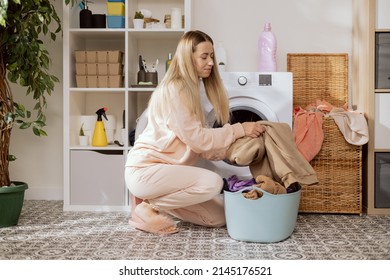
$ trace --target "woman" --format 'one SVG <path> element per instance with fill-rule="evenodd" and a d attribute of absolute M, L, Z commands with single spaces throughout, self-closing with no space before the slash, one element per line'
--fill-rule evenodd
<path fill-rule="evenodd" d="M 209 170 L 194 166 L 200 157 L 210 160 L 220 160 L 225 158 L 226 151 L 235 140 L 244 136 L 258 137 L 265 129 L 259 122 L 249 122 L 229 124 L 229 109 L 228 98 L 217 70 L 212 39 L 202 31 L 189 31 L 181 38 L 169 69 L 164 78 L 151 96 L 148 107 L 148 123 L 144 131 L 140 134 L 128 156 L 125 172 L 125 177 L 127 186 L 132 195 L 142 200 L 132 211 L 132 217 L 129 222 L 133 227 L 149 232 L 170 234 L 178 231 L 174 222 L 168 215 L 200 225 L 214 227 L 223 226 L 225 222 L 223 203 L 219 195 L 223 187 L 223 179 L 217 174 Z M 214 109 L 217 121 L 224 126 L 218 128 L 207 128 L 201 101 L 200 85 L 203 81 L 207 97 Z"/>

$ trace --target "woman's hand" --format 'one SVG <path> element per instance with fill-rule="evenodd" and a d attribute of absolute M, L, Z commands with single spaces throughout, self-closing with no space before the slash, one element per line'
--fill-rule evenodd
<path fill-rule="evenodd" d="M 243 122 L 242 125 L 244 129 L 245 133 L 245 136 L 247 136 L 254 137 L 252 138 L 258 137 L 266 130 L 264 126 L 259 122 Z"/>

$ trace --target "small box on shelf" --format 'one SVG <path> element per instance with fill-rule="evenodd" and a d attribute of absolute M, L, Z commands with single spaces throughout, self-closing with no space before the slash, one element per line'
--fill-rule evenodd
<path fill-rule="evenodd" d="M 123 73 L 123 65 L 120 63 L 76 63 L 76 75 L 122 75 Z"/>
<path fill-rule="evenodd" d="M 118 88 L 123 87 L 123 76 L 119 75 L 109 75 L 105 76 L 98 76 L 98 87 L 103 88 Z"/>
<path fill-rule="evenodd" d="M 123 52 L 122 52 L 118 50 L 115 50 L 111 51 L 97 51 L 97 62 L 100 63 L 113 63 L 122 62 L 123 58 Z"/>
<path fill-rule="evenodd" d="M 125 4 L 121 2 L 107 2 L 107 11 L 109 16 L 114 16 L 112 15 L 119 16 L 125 16 Z"/>
<path fill-rule="evenodd" d="M 123 76 L 121 75 L 76 75 L 76 81 L 77 87 L 82 88 L 118 88 L 123 87 Z"/>
<path fill-rule="evenodd" d="M 123 73 L 123 65 L 120 63 L 109 63 L 105 64 L 97 64 L 98 69 L 97 73 L 99 74 L 97 75 L 122 75 Z"/>
<path fill-rule="evenodd" d="M 121 63 L 123 59 L 123 52 L 119 50 L 104 50 L 100 51 L 84 50 L 76 50 L 75 53 L 75 57 L 76 63 Z"/>
<path fill-rule="evenodd" d="M 97 77 L 99 76 L 95 76 L 89 75 L 91 76 L 83 75 L 76 75 L 76 83 L 77 87 L 82 88 L 97 88 Z"/>
<path fill-rule="evenodd" d="M 124 16 L 108 15 L 107 18 L 108 28 L 124 28 L 125 26 L 125 18 Z"/>

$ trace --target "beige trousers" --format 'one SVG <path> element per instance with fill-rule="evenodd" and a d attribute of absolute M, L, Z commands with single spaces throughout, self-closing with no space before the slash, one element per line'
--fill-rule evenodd
<path fill-rule="evenodd" d="M 157 207 L 159 210 L 185 221 L 200 225 L 207 226 L 216 227 L 225 225 L 225 217 L 222 197 L 219 195 L 223 186 L 223 179 L 217 174 L 209 170 L 197 167 L 176 165 L 159 164 L 148 167 L 138 168 L 125 167 L 125 177 L 126 185 L 132 195 L 144 200 Z"/>

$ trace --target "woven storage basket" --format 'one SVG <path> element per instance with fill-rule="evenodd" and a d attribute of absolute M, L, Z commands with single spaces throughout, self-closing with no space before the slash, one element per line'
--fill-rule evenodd
<path fill-rule="evenodd" d="M 303 186 L 299 211 L 310 213 L 339 213 L 362 214 L 362 147 L 349 144 L 345 139 L 332 117 L 324 117 L 323 127 L 324 137 L 322 148 L 315 158 L 310 162 L 317 174 L 320 183 L 312 186 Z M 317 100 L 324 100 L 337 107 L 343 106 L 348 100 L 348 54 L 287 54 L 287 70 L 293 73 L 293 101 L 294 107 L 299 106 L 303 108 Z"/>

